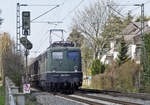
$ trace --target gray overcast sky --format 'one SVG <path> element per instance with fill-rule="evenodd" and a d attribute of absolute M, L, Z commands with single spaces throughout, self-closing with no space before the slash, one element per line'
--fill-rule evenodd
<path fill-rule="evenodd" d="M 0 29 L 1 32 L 8 32 L 14 40 L 16 36 L 16 3 L 19 2 L 23 4 L 43 4 L 56 5 L 61 4 L 60 7 L 57 8 L 52 11 L 46 15 L 42 17 L 35 21 L 61 21 L 64 17 L 65 19 L 63 22 L 63 23 L 57 25 L 56 28 L 60 28 L 64 29 L 67 33 L 64 34 L 65 38 L 66 38 L 71 30 L 69 28 L 71 24 L 72 17 L 73 17 L 76 10 L 82 9 L 88 6 L 89 6 L 89 4 L 93 3 L 97 0 L 0 0 L 0 9 L 2 10 L 2 14 L 0 15 L 4 20 L 4 22 Z M 54 28 L 55 26 L 56 25 L 48 24 L 42 24 L 32 23 L 31 26 L 31 36 L 30 34 L 29 39 L 33 44 L 33 49 L 30 51 L 40 51 L 40 53 L 42 52 L 49 46 L 49 34 L 48 30 Z M 32 19 L 38 16 L 52 7 L 44 6 L 46 7 L 31 6 L 33 7 L 27 6 L 29 7 L 21 7 L 21 11 L 22 11 L 26 10 L 31 11 L 31 19 Z M 146 2 L 150 2 L 150 0 L 113 0 L 118 4 L 132 4 Z M 136 7 L 120 7 L 124 9 L 122 13 L 122 14 L 126 14 L 130 9 L 134 9 L 132 12 L 133 15 L 136 16 L 140 14 L 140 8 L 139 8 L 135 10 Z M 150 16 L 150 11 L 149 13 L 150 7 L 150 3 L 145 5 L 145 15 Z M 53 35 L 53 40 L 61 40 L 55 35 Z M 31 56 L 35 56 L 39 54 L 39 53 L 37 54 L 31 52 L 30 54 Z M 78 8 L 72 12 L 71 11 L 78 6 Z M 82 1 L 83 1 L 79 6 L 77 5 Z M 67 14 L 71 12 L 71 14 Z M 59 34 L 61 33 L 56 33 Z"/>

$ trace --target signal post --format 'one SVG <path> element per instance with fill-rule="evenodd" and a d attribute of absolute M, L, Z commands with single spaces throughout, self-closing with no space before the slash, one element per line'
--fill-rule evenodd
<path fill-rule="evenodd" d="M 20 42 L 25 48 L 25 59 L 26 63 L 25 64 L 26 70 L 24 74 L 24 81 L 25 79 L 24 84 L 25 86 L 30 85 L 29 82 L 29 77 L 28 72 L 29 74 L 28 67 L 28 60 L 29 50 L 32 49 L 32 44 L 27 38 L 28 35 L 29 37 L 30 33 L 30 11 L 23 11 L 22 14 L 22 34 L 25 36 L 20 38 Z"/>

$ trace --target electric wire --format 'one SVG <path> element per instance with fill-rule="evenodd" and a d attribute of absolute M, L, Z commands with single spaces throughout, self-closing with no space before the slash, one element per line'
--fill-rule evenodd
<path fill-rule="evenodd" d="M 32 22 L 37 19 L 45 15 L 56 8 L 60 6 L 61 5 L 58 5 L 54 7 L 47 11 L 43 13 L 37 17 L 31 20 L 31 22 Z"/>
<path fill-rule="evenodd" d="M 74 8 L 70 11 L 69 11 L 67 15 L 63 18 L 62 19 L 61 21 L 63 21 L 72 13 L 85 1 L 83 0 L 82 0 L 74 7 L 76 8 Z"/>
<path fill-rule="evenodd" d="M 68 18 L 68 16 L 74 12 L 84 1 L 85 0 L 81 0 L 71 11 L 69 11 L 67 15 L 64 15 L 66 16 L 62 18 L 61 21 L 63 21 Z M 58 25 L 57 23 L 54 27 L 54 30 Z M 60 38 L 61 38 L 61 37 L 60 36 Z"/>
<path fill-rule="evenodd" d="M 75 8 L 74 8 L 70 11 L 68 13 L 63 19 L 62 17 L 62 21 L 63 21 L 72 13 L 82 4 L 84 0 L 81 0 Z M 32 21 L 48 13 L 48 11 L 46 12 L 34 19 Z M 121 14 L 117 11 L 114 12 L 117 12 L 120 16 L 125 17 L 125 16 Z M 139 9 L 139 6 L 135 8 L 130 10 L 131 11 L 133 11 L 137 9 L 138 7 Z M 118 5 L 121 6 L 134 6 L 132 5 Z M 147 4 L 150 3 L 150 1 L 148 1 L 143 4 Z M 58 37 L 60 38 L 56 33 L 52 33 L 54 34 Z M 55 29 L 58 25 L 56 22 Z M 111 8 L 114 10 L 112 7 Z M 64 3 L 63 2 L 63 4 L 64 4 Z M 58 6 L 58 5 L 57 4 L 57 6 Z M 55 8 L 56 8 L 56 7 L 55 6 Z M 53 8 L 52 7 L 52 9 L 53 9 Z M 133 23 L 133 22 L 132 21 L 132 23 Z M 135 25 L 135 24 L 134 23 L 134 25 Z M 47 37 L 46 38 L 47 40 Z"/>
<path fill-rule="evenodd" d="M 48 5 L 42 4 L 44 5 L 38 4 L 30 4 L 26 6 L 58 6 L 56 5 Z"/>
<path fill-rule="evenodd" d="M 84 1 L 85 0 L 81 0 L 75 7 L 76 8 L 74 8 L 70 11 L 69 11 L 67 15 L 60 20 L 63 21 L 66 19 L 67 19 L 67 17 L 77 9 Z M 54 28 L 55 28 L 59 25 L 57 23 Z"/>
<path fill-rule="evenodd" d="M 48 38 L 49 36 L 48 32 L 50 31 L 46 31 L 44 35 L 45 36 L 41 38 L 39 46 L 37 49 L 37 51 L 41 51 L 40 50 Z M 36 56 L 37 56 L 37 55 L 36 54 Z"/>
<path fill-rule="evenodd" d="M 61 6 L 64 5 L 65 1 L 65 0 L 64 1 L 64 2 L 59 5 L 57 5 L 53 8 L 47 11 L 35 18 L 30 21 L 33 23 L 35 23 L 33 21 L 41 17 L 42 16 L 43 16 L 52 10 L 60 6 L 61 4 Z M 40 41 L 40 44 L 38 48 L 37 47 L 37 51 L 39 51 L 41 47 L 42 44 L 42 47 L 44 43 L 41 44 L 42 41 L 44 37 L 42 37 Z M 43 35 L 46 36 L 43 42 L 46 42 L 47 38 L 48 40 L 49 35 L 50 34 L 46 35 L 49 31 L 45 31 L 47 32 Z M 52 22 L 47 21 L 50 23 Z M 40 23 L 40 22 L 39 21 L 39 23 Z M 41 21 L 41 23 L 42 23 L 42 22 Z"/>
<path fill-rule="evenodd" d="M 150 0 L 146 1 L 148 2 L 144 2 L 145 5 L 150 3 Z"/>
<path fill-rule="evenodd" d="M 126 17 L 119 12 L 109 5 L 110 8 L 122 17 L 124 18 Z M 133 25 L 140 29 L 142 29 L 134 23 L 135 22 L 130 21 Z"/>

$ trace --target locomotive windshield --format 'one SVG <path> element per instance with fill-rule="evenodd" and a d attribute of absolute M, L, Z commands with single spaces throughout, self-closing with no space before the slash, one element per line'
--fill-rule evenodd
<path fill-rule="evenodd" d="M 63 52 L 52 52 L 52 58 L 55 59 L 63 59 Z"/>
<path fill-rule="evenodd" d="M 68 52 L 68 58 L 73 59 L 78 59 L 79 55 L 79 52 Z"/>

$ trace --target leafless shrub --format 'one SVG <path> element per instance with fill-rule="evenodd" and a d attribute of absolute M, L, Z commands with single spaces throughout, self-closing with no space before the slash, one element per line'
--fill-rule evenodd
<path fill-rule="evenodd" d="M 91 81 L 97 84 L 93 86 L 96 88 L 103 89 L 122 91 L 125 92 L 137 92 L 139 89 L 139 79 L 140 79 L 139 75 L 141 68 L 141 66 L 134 63 L 135 62 L 129 61 L 119 67 L 118 66 L 118 65 L 114 63 L 115 64 L 113 64 L 107 68 L 105 73 L 104 74 L 100 74 L 94 77 L 93 76 L 93 81 Z"/>

